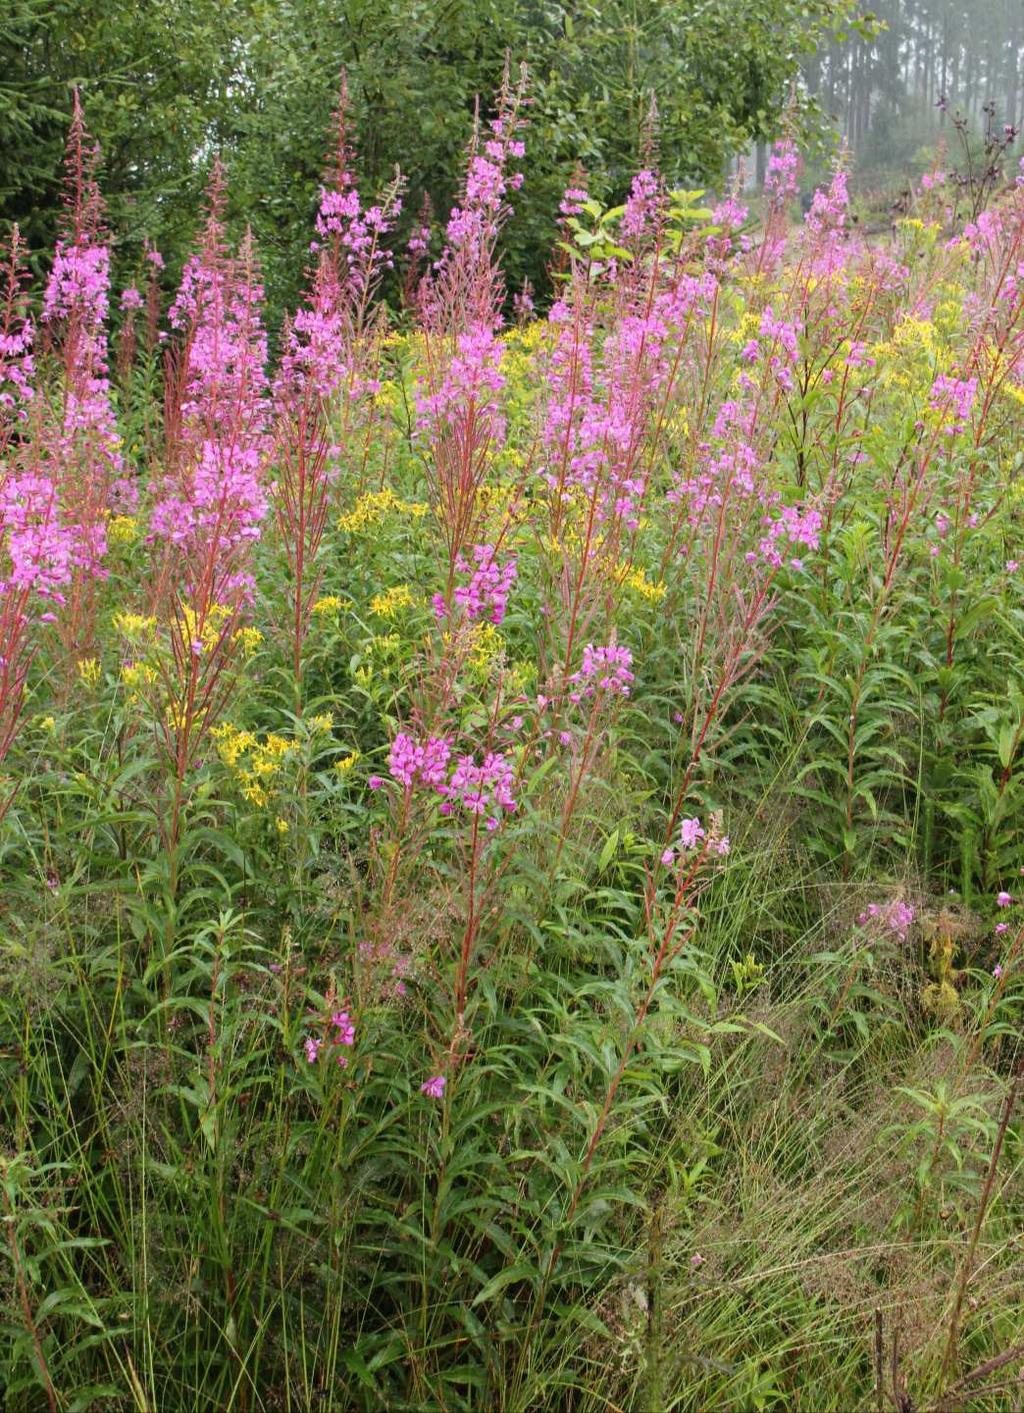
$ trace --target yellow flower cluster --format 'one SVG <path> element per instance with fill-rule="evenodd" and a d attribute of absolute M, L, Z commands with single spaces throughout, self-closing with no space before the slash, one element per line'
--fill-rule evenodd
<path fill-rule="evenodd" d="M 261 631 L 253 627 L 244 627 L 239 629 L 234 633 L 233 638 L 247 658 L 251 656 L 265 639 Z"/>
<path fill-rule="evenodd" d="M 137 518 L 132 516 L 120 515 L 111 518 L 107 525 L 107 540 L 110 545 L 121 545 L 133 543 L 138 536 L 139 527 Z"/>
<path fill-rule="evenodd" d="M 876 345 L 872 351 L 885 382 L 922 397 L 929 390 L 936 376 L 944 370 L 948 361 L 945 351 L 937 339 L 935 326 L 931 321 L 906 317 L 896 325 L 889 340 Z"/>
<path fill-rule="evenodd" d="M 312 613 L 320 617 L 335 616 L 340 612 L 342 605 L 341 599 L 337 596 L 329 595 L 319 598 L 312 606 Z"/>
<path fill-rule="evenodd" d="M 511 329 L 503 335 L 503 341 L 510 345 L 518 344 L 522 348 L 526 350 L 535 350 L 548 341 L 550 327 L 545 320 L 534 320 L 523 326 Z"/>
<path fill-rule="evenodd" d="M 91 688 L 97 685 L 100 679 L 100 666 L 96 658 L 90 657 L 79 660 L 77 664 L 77 673 L 80 680 L 86 687 Z"/>
<path fill-rule="evenodd" d="M 761 323 L 760 316 L 748 311 L 742 314 L 737 324 L 729 335 L 730 341 L 736 345 L 745 345 L 750 339 L 758 337 Z"/>
<path fill-rule="evenodd" d="M 129 700 L 133 702 L 138 701 L 144 692 L 155 684 L 159 678 L 156 670 L 144 662 L 133 662 L 122 665 L 120 672 L 120 679 L 128 690 Z"/>
<path fill-rule="evenodd" d="M 414 603 L 414 598 L 411 591 L 407 585 L 398 585 L 374 597 L 371 601 L 370 606 L 371 612 L 378 616 L 390 619 L 396 618 L 404 610 L 412 607 Z"/>
<path fill-rule="evenodd" d="M 273 792 L 273 780 L 289 756 L 297 750 L 297 743 L 275 733 L 268 733 L 262 741 L 252 732 L 239 729 L 229 723 L 222 723 L 212 729 L 211 734 L 216 742 L 219 757 L 237 778 L 243 797 L 258 808 L 266 807 Z"/>
<path fill-rule="evenodd" d="M 377 635 L 371 639 L 368 646 L 373 654 L 384 659 L 392 658 L 399 652 L 402 646 L 402 638 L 396 633 L 389 633 L 384 635 Z"/>
<path fill-rule="evenodd" d="M 360 753 L 357 749 L 352 752 L 335 763 L 335 770 L 342 774 L 347 774 L 353 769 L 360 757 Z"/>
<path fill-rule="evenodd" d="M 332 713 L 321 713 L 311 717 L 308 722 L 308 727 L 311 733 L 329 733 L 333 728 L 334 721 Z"/>
<path fill-rule="evenodd" d="M 520 489 L 516 484 L 499 484 L 480 486 L 477 492 L 476 503 L 481 514 L 503 517 L 511 510 L 520 494 Z M 511 453 L 503 453 L 503 459 L 510 465 L 514 465 L 516 460 Z M 522 462 L 521 454 L 517 453 L 518 461 Z"/>
<path fill-rule="evenodd" d="M 505 689 L 507 697 L 513 697 L 517 695 L 529 693 L 536 684 L 537 680 L 537 669 L 536 664 L 521 660 L 517 660 L 511 664 L 505 678 Z"/>
<path fill-rule="evenodd" d="M 216 647 L 222 635 L 225 621 L 231 617 L 231 610 L 222 604 L 213 604 L 208 611 L 200 630 L 197 612 L 191 605 L 180 604 L 179 609 L 185 640 L 190 643 L 200 643 L 203 650 L 210 650 Z"/>
<path fill-rule="evenodd" d="M 113 623 L 116 631 L 129 641 L 136 642 L 153 638 L 156 632 L 157 624 L 156 618 L 130 613 L 119 613 L 114 614 Z"/>
<path fill-rule="evenodd" d="M 402 401 L 399 386 L 394 382 L 385 380 L 373 398 L 374 406 L 383 411 L 390 411 L 400 406 Z"/>
<path fill-rule="evenodd" d="M 620 582 L 624 587 L 648 602 L 656 603 L 665 597 L 666 587 L 662 582 L 653 582 L 648 579 L 643 567 L 620 571 Z"/>
<path fill-rule="evenodd" d="M 379 492 L 369 492 L 360 496 L 351 512 L 340 517 L 337 527 L 349 533 L 359 533 L 382 522 L 389 514 L 396 512 L 416 518 L 424 517 L 428 512 L 428 506 L 417 502 L 405 502 L 399 499 L 391 489 L 387 488 Z"/>
<path fill-rule="evenodd" d="M 467 664 L 474 676 L 487 677 L 504 656 L 506 647 L 505 639 L 494 623 L 479 622 L 472 625 Z"/>

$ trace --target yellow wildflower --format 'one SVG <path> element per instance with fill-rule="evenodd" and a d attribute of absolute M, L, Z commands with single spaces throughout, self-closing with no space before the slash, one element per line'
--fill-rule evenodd
<path fill-rule="evenodd" d="M 527 693 L 536 685 L 537 677 L 537 669 L 536 664 L 520 660 L 511 664 L 505 681 L 506 693 L 511 696 L 518 694 Z"/>
<path fill-rule="evenodd" d="M 244 627 L 237 630 L 233 636 L 234 640 L 239 646 L 246 657 L 250 657 L 264 640 L 264 636 L 261 631 L 253 627 Z"/>
<path fill-rule="evenodd" d="M 194 646 L 198 644 L 197 651 L 210 650 L 216 647 L 222 637 L 225 621 L 231 617 L 232 610 L 224 605 L 214 603 L 207 611 L 200 628 L 198 615 L 194 607 L 183 603 L 178 605 L 184 638 Z"/>
<path fill-rule="evenodd" d="M 90 688 L 96 686 L 100 679 L 100 667 L 98 662 L 93 656 L 79 660 L 77 667 L 78 676 L 83 685 Z"/>
<path fill-rule="evenodd" d="M 339 596 L 329 595 L 320 598 L 312 605 L 312 613 L 319 616 L 335 615 L 341 610 L 342 604 Z"/>
<path fill-rule="evenodd" d="M 411 591 L 407 585 L 397 585 L 381 594 L 376 595 L 371 601 L 370 606 L 371 612 L 378 616 L 388 618 L 396 618 L 401 611 L 413 607 L 414 599 Z"/>
<path fill-rule="evenodd" d="M 137 537 L 139 530 L 137 518 L 132 516 L 120 515 L 111 518 L 107 525 L 107 535 L 108 543 L 112 545 L 132 543 Z"/>
<path fill-rule="evenodd" d="M 129 691 L 129 700 L 137 702 L 141 693 L 155 684 L 158 679 L 158 674 L 154 668 L 142 662 L 124 663 L 120 671 L 120 679 Z"/>
<path fill-rule="evenodd" d="M 131 613 L 119 613 L 114 614 L 113 622 L 115 629 L 124 637 L 130 641 L 137 641 L 148 638 L 152 638 L 155 634 L 157 626 L 157 618 Z"/>
<path fill-rule="evenodd" d="M 404 515 L 418 518 L 427 514 L 428 507 L 419 503 L 410 503 L 401 501 L 389 487 L 381 491 L 365 493 L 358 498 L 352 511 L 339 518 L 338 525 L 341 530 L 351 533 L 358 533 L 380 523 L 392 512 L 399 512 Z"/>
<path fill-rule="evenodd" d="M 470 670 L 477 676 L 486 676 L 503 657 L 505 650 L 505 639 L 493 623 L 481 622 L 473 624 L 467 661 Z"/>
<path fill-rule="evenodd" d="M 653 582 L 647 579 L 645 571 L 641 568 L 635 568 L 631 570 L 621 571 L 620 580 L 623 586 L 649 602 L 658 602 L 665 596 L 666 586 L 660 582 Z"/>
<path fill-rule="evenodd" d="M 221 759 L 237 778 L 243 797 L 259 808 L 264 808 L 270 798 L 271 782 L 289 755 L 297 750 L 297 742 L 275 733 L 269 733 L 262 741 L 252 732 L 240 730 L 229 723 L 219 723 L 211 732 Z"/>

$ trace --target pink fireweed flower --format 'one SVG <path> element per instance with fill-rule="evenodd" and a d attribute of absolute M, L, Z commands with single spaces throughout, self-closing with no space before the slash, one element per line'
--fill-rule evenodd
<path fill-rule="evenodd" d="M 501 414 L 499 396 L 506 381 L 500 370 L 502 348 L 491 325 L 479 320 L 457 335 L 456 348 L 439 386 L 431 390 L 424 380 L 416 388 L 417 432 L 426 438 L 435 440 L 446 427 L 452 428 L 457 436 L 468 435 L 470 430 L 464 426 L 466 407 L 473 407 L 473 446 L 503 442 L 505 423 Z"/>
<path fill-rule="evenodd" d="M 584 648 L 581 668 L 568 680 L 579 685 L 577 691 L 571 694 L 571 699 L 593 696 L 597 691 L 612 695 L 629 696 L 631 685 L 635 679 L 632 670 L 632 654 L 628 648 L 613 643 L 600 648 L 588 643 Z"/>
<path fill-rule="evenodd" d="M 656 224 L 664 205 L 665 195 L 662 181 L 658 173 L 650 169 L 641 169 L 633 178 L 620 225 L 620 232 L 624 241 L 637 242 L 642 238 L 647 229 Z"/>
<path fill-rule="evenodd" d="M 522 287 L 513 297 L 513 312 L 516 323 L 522 325 L 527 323 L 534 317 L 535 307 L 529 280 L 525 280 Z"/>
<path fill-rule="evenodd" d="M 446 1085 L 446 1076 L 439 1074 L 430 1077 L 420 1085 L 420 1092 L 430 1098 L 439 1100 L 443 1098 Z"/>
<path fill-rule="evenodd" d="M 996 924 L 994 929 L 996 936 L 1001 935 L 1006 933 L 1009 928 L 1009 924 L 1004 921 Z"/>
<path fill-rule="evenodd" d="M 389 756 L 389 769 L 392 777 L 406 789 L 411 790 L 415 784 L 419 783 L 429 788 L 438 789 L 445 783 L 448 763 L 451 753 L 451 741 L 442 737 L 431 737 L 421 743 L 406 733 L 400 732 L 396 736 L 392 744 Z"/>
<path fill-rule="evenodd" d="M 996 900 L 997 906 L 1003 908 L 1008 907 L 1014 902 L 1013 897 L 1009 892 L 1001 891 L 997 895 Z"/>
<path fill-rule="evenodd" d="M 890 932 L 901 942 L 905 942 L 916 913 L 913 905 L 897 898 L 884 905 L 872 903 L 857 917 L 858 924 L 881 933 Z"/>
<path fill-rule="evenodd" d="M 796 194 L 799 160 L 796 147 L 791 139 L 785 138 L 775 142 L 767 164 L 764 186 L 765 195 L 773 205 L 782 205 Z"/>
<path fill-rule="evenodd" d="M 318 1057 L 322 1042 L 311 1036 L 306 1038 L 304 1045 L 305 1058 L 309 1064 L 315 1063 Z"/>
<path fill-rule="evenodd" d="M 15 424 L 27 420 L 28 408 L 34 397 L 35 364 L 33 350 L 35 331 L 29 311 L 27 295 L 25 291 L 24 248 L 18 228 L 14 225 L 0 275 L 0 455 L 13 434 Z"/>
<path fill-rule="evenodd" d="M 486 827 L 493 832 L 500 824 L 499 810 L 511 814 L 518 807 L 513 792 L 515 784 L 515 770 L 503 752 L 488 752 L 479 766 L 472 755 L 465 755 L 459 758 L 450 780 L 439 792 L 446 796 L 442 809 L 445 814 L 450 814 L 454 805 L 459 805 L 473 815 L 487 816 Z"/>
<path fill-rule="evenodd" d="M 720 274 L 725 272 L 729 259 L 737 248 L 744 253 L 750 248 L 750 237 L 742 234 L 742 229 L 748 218 L 749 210 L 738 198 L 738 190 L 734 190 L 713 208 L 711 217 L 712 223 L 719 233 L 708 237 L 706 249 L 709 268 Z"/>
<path fill-rule="evenodd" d="M 589 193 L 583 186 L 570 186 L 565 189 L 559 205 L 559 213 L 562 218 L 578 217 L 582 212 L 584 205 L 589 199 Z"/>
<path fill-rule="evenodd" d="M 1004 976 L 1004 968 L 998 963 L 993 969 L 992 974 L 994 979 L 999 980 Z"/>
<path fill-rule="evenodd" d="M 393 268 L 393 254 L 385 240 L 400 213 L 402 181 L 398 173 L 374 205 L 363 207 L 354 173 L 355 155 L 347 137 L 350 124 L 347 84 L 343 76 L 341 93 L 334 117 L 334 149 L 327 178 L 321 188 L 315 224 L 316 237 L 309 246 L 318 258 L 307 295 L 285 332 L 281 374 L 276 385 L 278 395 L 305 387 L 326 398 L 347 384 L 351 397 L 375 391 L 373 378 L 366 376 L 359 348 L 362 336 L 377 316 L 371 301 L 386 271 Z"/>
<path fill-rule="evenodd" d="M 846 222 L 849 203 L 847 171 L 841 164 L 834 174 L 829 187 L 815 192 L 810 209 L 805 219 L 805 226 L 810 242 L 811 269 L 818 278 L 826 277 L 841 269 L 846 259 Z M 845 162 L 845 152 L 839 160 Z"/>
<path fill-rule="evenodd" d="M 418 256 L 426 253 L 428 249 L 431 233 L 430 225 L 424 225 L 414 226 L 407 243 L 407 249 L 410 254 Z"/>
<path fill-rule="evenodd" d="M 684 818 L 680 821 L 678 839 L 676 849 L 666 848 L 661 857 L 662 863 L 670 867 L 677 861 L 677 848 L 679 854 L 690 853 L 700 848 L 703 856 L 725 858 L 730 853 L 730 841 L 728 837 L 719 833 L 720 823 L 717 815 L 713 817 L 710 832 L 706 831 L 697 817 Z"/>
<path fill-rule="evenodd" d="M 207 602 L 233 601 L 251 592 L 245 568 L 252 542 L 259 538 L 268 503 L 264 472 L 269 449 L 266 363 L 267 345 L 261 317 L 262 291 L 248 234 L 236 259 L 227 250 L 224 231 L 225 188 L 222 169 L 216 162 L 209 187 L 209 207 L 201 249 L 186 262 L 179 291 L 168 315 L 172 327 L 180 332 L 185 355 L 181 375 L 181 439 L 167 475 L 154 488 L 156 495 L 150 525 L 150 536 L 168 541 L 182 552 L 184 575 L 191 593 L 200 588 Z"/>
<path fill-rule="evenodd" d="M 461 555 L 456 559 L 455 569 L 460 575 L 471 575 L 468 584 L 455 587 L 454 600 L 462 609 L 470 623 L 486 617 L 499 626 L 504 619 L 508 598 L 517 576 L 517 559 L 513 555 L 502 564 L 498 561 L 494 547 L 490 545 L 476 545 L 472 552 L 475 568 Z M 447 606 L 442 595 L 435 595 L 433 603 L 436 616 L 443 619 L 447 614 Z"/>
<path fill-rule="evenodd" d="M 114 505 L 131 509 L 136 497 L 134 484 L 125 478 L 121 447 L 110 394 L 106 321 L 108 316 L 110 251 L 102 227 L 102 201 L 94 175 L 99 158 L 98 148 L 89 144 L 76 90 L 66 161 L 68 210 L 44 294 L 41 320 L 59 335 L 63 364 L 63 425 L 55 456 L 66 469 L 62 491 L 73 518 L 93 525 Z M 87 573 L 99 573 L 99 564 L 84 567 Z"/>
<path fill-rule="evenodd" d="M 4 577 L 0 582 L 0 594 L 15 590 L 31 590 L 43 598 L 63 603 L 61 590 L 69 584 L 76 569 L 92 570 L 105 548 L 104 527 L 100 525 L 90 528 L 64 524 L 61 518 L 56 484 L 48 477 L 26 472 L 9 476 L 0 487 L 0 535 L 9 563 Z"/>
<path fill-rule="evenodd" d="M 814 508 L 807 509 L 791 506 L 781 506 L 775 519 L 767 515 L 764 520 L 766 531 L 758 546 L 758 552 L 748 551 L 745 557 L 752 564 L 759 556 L 769 565 L 776 568 L 780 567 L 788 547 L 801 545 L 812 550 L 818 548 L 822 521 L 820 513 Z M 790 559 L 793 568 L 802 568 L 802 562 L 798 559 Z"/>
<path fill-rule="evenodd" d="M 479 128 L 474 131 L 460 202 L 452 207 L 446 228 L 446 245 L 431 277 L 447 280 L 453 277 L 468 291 L 476 284 L 490 285 L 489 269 L 498 232 L 509 211 L 508 194 L 522 187 L 523 175 L 509 171 L 510 164 L 524 157 L 525 145 L 515 134 L 524 126 L 520 113 L 523 101 L 523 82 L 513 90 L 507 69 L 497 99 L 497 115 L 488 123 L 489 135 L 482 140 Z M 433 295 L 428 282 L 427 301 Z"/>
<path fill-rule="evenodd" d="M 335 1030 L 333 1037 L 333 1043 L 348 1046 L 354 1045 L 355 1032 L 354 1025 L 347 1010 L 338 1010 L 331 1015 L 330 1021 Z"/>
<path fill-rule="evenodd" d="M 934 380 L 930 395 L 930 408 L 950 419 L 944 429 L 949 436 L 963 429 L 969 416 L 977 393 L 978 381 L 976 377 L 963 380 L 942 374 Z"/>

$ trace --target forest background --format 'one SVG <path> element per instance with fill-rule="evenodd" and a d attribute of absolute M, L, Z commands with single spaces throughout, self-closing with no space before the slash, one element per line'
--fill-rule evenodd
<path fill-rule="evenodd" d="M 879 0 L 871 7 L 849 0 L 370 0 L 162 0 L 126 5 L 117 0 L 9 0 L 0 16 L 0 232 L 17 221 L 30 249 L 43 259 L 56 238 L 61 160 L 72 86 L 80 87 L 89 124 L 102 149 L 116 268 L 127 278 L 152 239 L 176 276 L 187 251 L 211 153 L 218 150 L 229 168 L 232 225 L 252 225 L 265 277 L 272 328 L 300 294 L 309 224 L 320 181 L 323 139 L 344 67 L 359 119 L 358 148 L 368 189 L 384 183 L 400 159 L 415 174 L 404 200 L 407 223 L 418 220 L 425 197 L 442 220 L 452 204 L 478 95 L 493 93 L 506 51 L 530 66 L 531 167 L 505 239 L 504 262 L 512 290 L 526 279 L 542 290 L 558 200 L 578 163 L 597 196 L 620 200 L 653 131 L 669 183 L 720 188 L 738 157 L 753 152 L 752 179 L 787 106 L 795 105 L 806 144 L 824 158 L 829 143 L 846 138 L 855 152 L 860 185 L 887 189 L 921 163 L 960 110 L 980 129 L 987 105 L 1003 122 L 1016 123 L 1024 99 L 1018 77 L 1024 42 L 1024 7 L 1019 0 Z"/>

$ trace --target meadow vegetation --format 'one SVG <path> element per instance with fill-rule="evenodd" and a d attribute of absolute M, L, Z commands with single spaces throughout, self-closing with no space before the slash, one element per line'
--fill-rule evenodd
<path fill-rule="evenodd" d="M 310 244 L 305 294 L 267 355 L 258 249 L 229 240 L 219 162 L 178 289 L 164 290 L 162 253 L 148 246 L 135 283 L 113 293 L 97 156 L 77 103 L 68 144 L 62 233 L 43 287 L 29 287 L 16 231 L 6 254 L 0 313 L 0 1387 L 11 1410 L 691 1410 L 1010 1409 L 1024 1368 L 1024 1295 L 1020 1024 L 1024 999 L 1024 498 L 1024 184 L 1010 180 L 969 211 L 938 165 L 889 235 L 867 240 L 850 224 L 843 164 L 797 220 L 798 155 L 788 139 L 775 146 L 754 216 L 739 197 L 669 188 L 652 153 L 617 209 L 595 201 L 581 172 L 551 214 L 550 295 L 504 287 L 500 235 L 531 159 L 523 87 L 508 76 L 472 143 L 458 203 L 441 225 L 403 215 L 401 177 L 373 198 L 361 190 L 345 95 L 339 104 Z"/>

